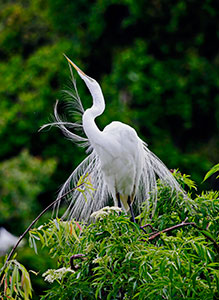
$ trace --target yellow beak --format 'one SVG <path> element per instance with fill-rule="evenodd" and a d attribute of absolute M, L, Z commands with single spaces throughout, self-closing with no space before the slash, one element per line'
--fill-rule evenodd
<path fill-rule="evenodd" d="M 75 64 L 64 54 L 63 54 L 67 60 L 76 70 L 78 72 L 85 76 L 87 75 L 75 65 L 77 64 Z"/>

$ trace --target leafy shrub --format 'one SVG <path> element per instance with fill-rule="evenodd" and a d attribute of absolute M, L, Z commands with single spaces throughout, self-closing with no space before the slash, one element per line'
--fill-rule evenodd
<path fill-rule="evenodd" d="M 123 214 L 119 215 L 115 209 L 103 209 L 96 216 L 96 221 L 89 224 L 78 223 L 74 221 L 63 221 L 56 219 L 30 232 L 30 241 L 36 252 L 38 241 L 45 247 L 49 249 L 49 255 L 57 260 L 57 269 L 47 270 L 44 274 L 45 280 L 52 285 L 42 297 L 43 300 L 52 299 L 144 299 L 217 299 L 219 284 L 218 260 L 219 250 L 218 242 L 219 224 L 219 192 L 204 192 L 193 199 L 172 194 L 169 189 L 159 185 L 158 205 L 154 212 L 143 207 L 141 215 L 137 217 L 138 225 L 130 221 L 130 217 Z M 177 172 L 178 179 L 187 184 L 192 188 L 195 184 L 186 176 L 182 176 Z M 145 225 L 144 233 L 138 224 Z"/>

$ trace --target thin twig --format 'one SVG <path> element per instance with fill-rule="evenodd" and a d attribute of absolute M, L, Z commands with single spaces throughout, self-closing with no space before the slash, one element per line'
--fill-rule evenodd
<path fill-rule="evenodd" d="M 158 236 L 159 236 L 163 233 L 168 232 L 173 230 L 184 226 L 193 225 L 193 222 L 182 222 L 182 223 L 175 225 L 171 227 L 170 227 L 158 232 L 153 232 L 149 234 L 149 240 L 152 240 Z"/>
<path fill-rule="evenodd" d="M 141 229 L 146 227 L 150 227 L 153 231 L 158 231 L 154 228 L 153 227 L 149 222 L 148 224 L 146 224 L 142 226 L 141 225 Z"/>
<path fill-rule="evenodd" d="M 219 253 L 219 246 L 216 241 L 205 233 L 202 228 L 198 227 L 194 222 L 182 222 L 182 223 L 175 225 L 171 227 L 165 229 L 159 232 L 154 232 L 150 234 L 149 233 L 149 238 L 148 240 L 150 241 L 161 235 L 163 233 L 168 232 L 181 227 L 190 225 L 199 230 L 206 238 L 206 239 L 211 241 L 214 245 L 218 253 Z"/>
<path fill-rule="evenodd" d="M 46 211 L 63 198 L 70 193 L 84 184 L 85 183 L 81 183 L 81 184 L 73 188 L 60 197 L 54 201 L 41 212 L 32 222 L 20 237 L 8 256 L 3 268 L 2 267 L 2 271 L 10 259 L 16 249 L 25 235 L 29 232 L 32 227 L 40 218 Z"/>

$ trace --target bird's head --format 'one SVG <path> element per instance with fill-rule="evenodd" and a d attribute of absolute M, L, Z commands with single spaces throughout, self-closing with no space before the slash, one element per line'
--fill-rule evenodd
<path fill-rule="evenodd" d="M 67 60 L 71 66 L 73 66 L 76 70 L 81 78 L 83 79 L 92 96 L 93 100 L 93 103 L 92 110 L 94 113 L 95 117 L 102 114 L 105 108 L 105 103 L 101 88 L 97 81 L 92 78 L 88 76 L 79 68 L 65 55 L 64 55 Z"/>
<path fill-rule="evenodd" d="M 99 85 L 96 80 L 88 76 L 74 63 L 64 54 L 65 57 L 71 66 L 73 66 L 76 71 L 77 71 L 79 75 L 84 81 L 89 89 L 89 90 L 97 86 L 99 86 Z"/>

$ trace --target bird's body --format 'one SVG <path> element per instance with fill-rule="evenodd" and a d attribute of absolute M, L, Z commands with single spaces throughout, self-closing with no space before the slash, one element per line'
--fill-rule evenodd
<path fill-rule="evenodd" d="M 136 132 L 133 128 L 123 123 L 115 121 L 106 126 L 102 132 L 102 144 L 95 144 L 93 145 L 100 159 L 101 165 L 101 169 L 103 173 L 103 178 L 113 198 L 116 205 L 118 204 L 118 200 L 116 196 L 119 193 L 123 207 L 127 212 L 129 208 L 127 201 L 129 195 L 133 202 L 135 191 L 135 187 L 138 186 L 143 164 L 142 157 L 143 151 L 143 145 Z"/>
<path fill-rule="evenodd" d="M 77 185 L 79 178 L 89 176 L 91 182 L 94 188 L 94 193 L 86 190 L 82 193 L 77 189 L 70 195 L 70 204 L 66 212 L 71 217 L 84 219 L 88 219 L 92 212 L 102 208 L 107 202 L 110 196 L 112 197 L 116 206 L 122 204 L 122 208 L 127 212 L 130 208 L 133 216 L 132 206 L 133 200 L 139 207 L 142 202 L 146 201 L 149 207 L 148 198 L 154 198 L 154 207 L 156 203 L 157 176 L 165 184 L 178 191 L 182 191 L 180 187 L 170 172 L 162 162 L 148 149 L 146 144 L 138 136 L 135 130 L 131 127 L 123 123 L 114 121 L 105 127 L 103 131 L 98 128 L 95 122 L 95 118 L 103 113 L 105 108 L 105 101 L 99 84 L 93 79 L 88 76 L 82 71 L 70 60 L 66 57 L 70 65 L 72 65 L 86 84 L 93 98 L 93 106 L 85 111 L 84 110 L 76 88 L 75 81 L 73 81 L 74 87 L 76 91 L 76 95 L 69 93 L 77 111 L 82 115 L 82 124 L 65 122 L 60 119 L 57 112 L 57 104 L 55 107 L 55 122 L 42 126 L 54 125 L 59 127 L 67 137 L 76 142 L 80 142 L 88 147 L 90 153 L 86 159 L 77 167 L 62 187 L 57 198 L 61 197 Z M 81 129 L 85 133 L 86 137 L 82 137 L 69 130 L 68 127 L 75 127 Z"/>

